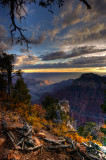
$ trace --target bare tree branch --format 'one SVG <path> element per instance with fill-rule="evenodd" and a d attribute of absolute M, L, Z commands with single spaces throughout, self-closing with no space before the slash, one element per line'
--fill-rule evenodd
<path fill-rule="evenodd" d="M 4 6 L 2 7 L 8 6 L 10 10 L 9 14 L 10 16 L 11 23 L 10 27 L 10 31 L 12 42 L 13 45 L 14 41 L 17 45 L 19 42 L 22 46 L 24 42 L 25 43 L 27 47 L 28 50 L 29 48 L 29 44 L 31 44 L 31 40 L 30 40 L 24 35 L 24 31 L 25 31 L 27 30 L 20 27 L 16 24 L 16 15 L 17 13 L 20 22 L 20 24 L 23 18 L 25 19 L 26 17 L 22 15 L 21 16 L 21 11 L 23 11 L 26 16 L 27 14 L 27 13 L 24 7 L 25 6 L 28 4 L 32 4 L 33 2 L 35 5 L 37 0 L 0 0 L 0 5 Z M 64 0 L 39 0 L 39 6 L 43 7 L 44 8 L 49 8 L 48 11 L 52 13 L 54 13 L 52 9 L 52 5 L 55 4 L 53 5 L 58 5 L 59 8 L 64 5 Z M 91 7 L 86 0 L 79 0 L 81 1 L 86 5 L 88 9 L 91 9 Z M 16 32 L 17 30 L 20 36 L 16 38 L 14 37 L 16 34 Z"/>

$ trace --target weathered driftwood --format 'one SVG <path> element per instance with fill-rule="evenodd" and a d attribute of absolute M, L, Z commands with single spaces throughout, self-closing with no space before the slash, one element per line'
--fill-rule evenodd
<path fill-rule="evenodd" d="M 49 143 L 56 144 L 54 145 L 59 145 L 65 142 L 65 138 L 64 140 L 52 140 L 45 138 L 43 138 L 43 140 Z"/>

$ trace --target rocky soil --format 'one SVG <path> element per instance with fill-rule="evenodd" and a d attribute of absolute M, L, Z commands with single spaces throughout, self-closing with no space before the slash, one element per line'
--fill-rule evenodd
<path fill-rule="evenodd" d="M 17 114 L 13 112 L 8 111 L 6 112 L 0 113 L 0 160 L 64 160 L 69 159 L 69 157 L 65 152 L 61 151 L 61 150 L 57 152 L 53 151 L 47 151 L 46 148 L 49 145 L 43 141 L 35 136 L 37 143 L 42 144 L 43 142 L 43 147 L 42 151 L 39 151 L 25 152 L 15 150 L 13 145 L 9 138 L 4 131 L 2 125 L 2 118 L 4 117 L 8 125 L 14 127 L 12 126 L 21 127 L 23 126 L 23 121 Z M 43 133 L 46 135 L 46 138 L 51 139 L 57 140 L 59 138 L 49 132 L 45 130 L 43 130 L 39 131 Z"/>

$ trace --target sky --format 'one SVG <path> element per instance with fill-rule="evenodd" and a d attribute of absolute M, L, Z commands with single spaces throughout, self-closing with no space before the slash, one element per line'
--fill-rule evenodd
<path fill-rule="evenodd" d="M 33 41 L 28 52 L 25 44 L 22 45 L 16 44 L 11 45 L 11 41 L 9 29 L 10 29 L 11 21 L 9 15 L 8 16 L 9 11 L 8 7 L 4 8 L 0 7 L 0 49 L 10 54 L 15 54 L 15 70 L 21 69 L 25 72 L 79 72 L 83 73 L 90 72 L 100 73 L 101 74 L 106 75 L 106 0 L 88 0 L 88 1 L 92 8 L 91 10 L 88 10 L 84 4 L 78 0 L 65 0 L 64 4 L 60 9 L 55 5 L 52 6 L 53 14 L 46 9 L 41 7 L 37 4 L 33 4 L 25 6 L 24 7 L 27 13 L 27 16 L 22 9 L 21 14 L 22 15 L 27 17 L 22 20 L 22 24 L 20 24 L 18 15 L 15 13 L 15 20 L 18 25 L 26 29 L 23 33 L 29 39 Z M 17 31 L 15 34 L 15 39 L 19 34 Z"/>

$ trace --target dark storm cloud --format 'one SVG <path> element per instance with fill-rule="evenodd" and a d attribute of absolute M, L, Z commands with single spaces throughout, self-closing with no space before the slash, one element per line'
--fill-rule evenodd
<path fill-rule="evenodd" d="M 65 59 L 72 58 L 84 55 L 89 54 L 95 53 L 102 52 L 106 51 L 106 48 L 102 49 L 96 49 L 95 46 L 82 46 L 84 47 L 73 48 L 70 54 L 65 53 L 67 52 L 59 51 L 55 52 L 47 54 L 48 55 L 43 55 L 39 57 L 42 58 L 43 61 L 57 60 L 61 59 Z"/>

